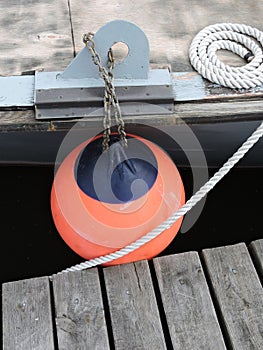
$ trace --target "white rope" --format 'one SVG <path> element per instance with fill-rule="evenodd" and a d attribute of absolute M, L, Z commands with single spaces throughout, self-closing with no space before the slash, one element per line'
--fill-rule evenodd
<path fill-rule="evenodd" d="M 226 87 L 235 88 L 242 88 L 249 89 L 263 84 L 263 32 L 250 26 L 243 24 L 219 23 L 207 27 L 200 31 L 194 38 L 189 49 L 189 56 L 192 66 L 204 77 L 210 81 Z M 234 52 L 249 63 L 241 67 L 232 67 L 225 64 L 217 58 L 216 53 L 220 48 Z"/>
<path fill-rule="evenodd" d="M 62 272 L 78 271 L 97 266 L 101 264 L 110 262 L 114 260 L 122 257 L 132 252 L 158 236 L 162 233 L 184 215 L 205 196 L 206 196 L 211 189 L 231 170 L 238 161 L 244 157 L 244 156 L 263 135 L 263 121 L 258 128 L 253 133 L 224 165 L 214 174 L 212 178 L 195 193 L 181 208 L 160 225 L 136 241 L 119 250 L 107 255 L 92 259 L 66 269 Z"/>

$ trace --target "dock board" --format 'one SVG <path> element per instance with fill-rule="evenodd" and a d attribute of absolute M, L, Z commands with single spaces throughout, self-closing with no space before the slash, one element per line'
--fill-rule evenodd
<path fill-rule="evenodd" d="M 58 341 L 59 348 L 64 349 L 109 349 L 106 324 L 105 321 L 103 304 L 98 273 L 97 269 L 93 269 L 74 273 L 67 274 L 59 274 L 54 277 L 53 281 L 55 308 L 55 317 Z"/>
<path fill-rule="evenodd" d="M 230 343 L 233 349 L 261 349 L 263 342 L 263 331 L 262 327 L 263 321 L 263 291 L 257 274 L 245 244 L 241 243 L 234 247 L 232 246 L 220 248 L 216 248 L 212 250 L 205 250 L 203 254 L 212 288 L 215 295 L 216 302 L 222 315 L 223 325 L 227 332 Z"/>
<path fill-rule="evenodd" d="M 53 329 L 51 311 L 51 298 L 48 277 L 42 277 L 4 284 L 2 289 L 3 307 L 3 333 L 4 349 L 54 349 Z"/>
<path fill-rule="evenodd" d="M 202 253 L 190 252 L 156 258 L 151 261 L 143 261 L 122 265 L 54 275 L 49 285 L 48 277 L 44 277 L 3 283 L 3 350 L 84 349 L 117 349 L 121 350 L 132 349 L 219 350 L 223 349 L 258 350 L 262 349 L 263 339 L 263 289 L 249 251 L 245 244 L 241 243 L 230 246 L 206 249 Z M 252 246 L 262 246 L 263 240 L 252 242 Z"/>
<path fill-rule="evenodd" d="M 263 285 L 263 240 L 256 240 L 250 244 L 251 254 L 252 252 L 252 257 L 254 258 L 254 262 L 259 274 L 262 283 Z"/>
<path fill-rule="evenodd" d="M 188 350 L 195 349 L 226 349 L 223 338 L 212 301 L 198 254 L 195 252 L 190 252 L 177 255 L 158 258 L 154 259 L 154 264 L 156 271 L 162 299 L 174 350 L 184 349 Z"/>

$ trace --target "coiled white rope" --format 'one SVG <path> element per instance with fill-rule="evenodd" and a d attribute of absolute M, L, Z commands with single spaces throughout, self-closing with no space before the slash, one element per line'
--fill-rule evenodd
<path fill-rule="evenodd" d="M 247 89 L 256 87 L 263 84 L 263 32 L 250 26 L 243 24 L 219 23 L 207 27 L 200 31 L 194 38 L 189 49 L 189 56 L 192 66 L 204 77 L 212 82 L 219 84 L 226 87 L 235 88 L 243 88 Z M 245 59 L 248 63 L 241 67 L 232 67 L 225 64 L 217 58 L 216 51 L 221 49 L 228 50 L 233 52 Z"/>
<path fill-rule="evenodd" d="M 263 84 L 263 77 L 262 73 L 263 67 L 262 61 L 263 55 L 263 34 L 256 29 L 245 25 L 223 23 L 210 26 L 204 29 L 194 38 L 189 51 L 191 63 L 198 71 L 202 75 L 213 82 L 232 88 L 250 88 Z M 174 223 L 189 211 L 204 197 L 211 191 L 214 187 L 254 145 L 263 135 L 263 121 L 259 126 L 245 142 L 241 146 L 207 182 L 176 212 L 160 225 L 136 241 L 113 253 L 89 260 L 68 268 L 59 273 L 74 271 L 78 271 L 97 266 L 114 260 L 122 257 L 132 252 L 158 236 L 173 225 Z M 216 58 L 215 53 L 220 48 L 228 49 L 247 59 L 253 54 L 253 59 L 245 67 L 239 68 L 232 68 L 222 63 Z M 258 40 L 259 44 L 246 37 L 246 34 Z M 238 44 L 232 41 L 240 42 L 242 45 Z M 244 48 L 245 45 L 249 51 Z"/>

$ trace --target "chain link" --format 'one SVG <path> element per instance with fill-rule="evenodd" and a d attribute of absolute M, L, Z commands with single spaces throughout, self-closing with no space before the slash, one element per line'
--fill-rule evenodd
<path fill-rule="evenodd" d="M 113 106 L 114 114 L 115 119 L 118 126 L 118 132 L 123 145 L 123 146 L 127 146 L 127 142 L 125 128 L 124 120 L 123 120 L 119 102 L 116 94 L 114 85 L 113 84 L 114 76 L 113 72 L 115 63 L 112 50 L 110 47 L 108 54 L 108 58 L 107 69 L 103 66 L 102 66 L 100 57 L 96 51 L 94 39 L 93 40 L 94 34 L 90 32 L 83 35 L 83 41 L 91 53 L 92 59 L 94 63 L 98 68 L 100 76 L 104 81 L 105 85 L 104 96 L 104 119 L 103 123 L 104 129 L 102 146 L 104 151 L 108 150 L 109 148 L 111 129 L 111 106 Z"/>

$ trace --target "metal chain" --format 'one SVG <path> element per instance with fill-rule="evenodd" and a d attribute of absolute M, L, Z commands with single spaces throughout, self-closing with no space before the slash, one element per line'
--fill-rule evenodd
<path fill-rule="evenodd" d="M 100 57 L 95 48 L 94 34 L 90 32 L 83 35 L 83 41 L 88 49 L 90 50 L 92 58 L 94 64 L 98 66 L 99 73 L 105 84 L 104 101 L 104 119 L 103 124 L 104 128 L 103 141 L 103 152 L 109 149 L 110 138 L 111 130 L 111 105 L 113 106 L 114 114 L 116 122 L 118 126 L 118 132 L 123 145 L 123 146 L 127 146 L 127 142 L 125 128 L 124 120 L 123 120 L 119 102 L 117 97 L 113 83 L 114 78 L 113 71 L 115 64 L 113 54 L 111 48 L 109 49 L 108 56 L 108 64 L 107 66 L 108 70 L 102 66 Z"/>

